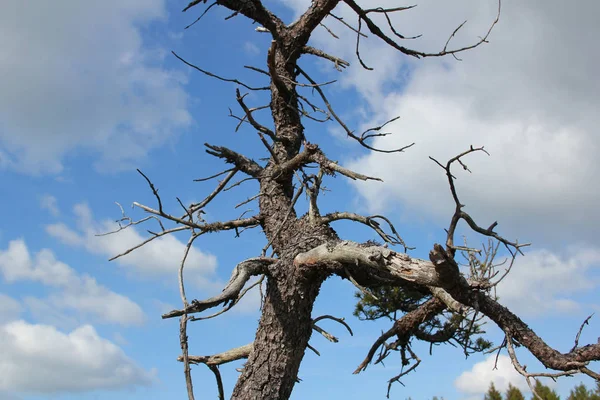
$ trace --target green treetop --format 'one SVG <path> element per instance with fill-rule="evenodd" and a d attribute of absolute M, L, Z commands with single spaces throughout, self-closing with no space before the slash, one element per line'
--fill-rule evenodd
<path fill-rule="evenodd" d="M 484 400 L 502 400 L 502 396 L 501 393 L 497 390 L 492 382 L 484 398 Z"/>
<path fill-rule="evenodd" d="M 508 400 L 525 400 L 524 396 L 520 390 L 509 383 L 509 385 L 505 395 L 505 399 Z"/>
<path fill-rule="evenodd" d="M 535 390 L 538 395 L 544 400 L 560 400 L 560 398 L 556 392 L 540 382 L 540 380 L 536 380 Z M 532 400 L 537 400 L 537 398 L 532 393 Z"/>

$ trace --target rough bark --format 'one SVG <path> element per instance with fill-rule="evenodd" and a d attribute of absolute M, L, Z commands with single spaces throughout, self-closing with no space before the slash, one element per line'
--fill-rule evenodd
<path fill-rule="evenodd" d="M 314 302 L 319 292 L 323 277 L 316 276 L 307 279 L 302 271 L 294 267 L 291 262 L 280 266 L 272 274 L 267 284 L 266 296 L 259 325 L 254 342 L 253 350 L 234 389 L 232 399 L 285 399 L 289 397 L 297 380 L 299 367 L 312 332 L 311 314 Z"/>
<path fill-rule="evenodd" d="M 273 148 L 275 157 L 270 160 L 260 179 L 260 192 L 269 194 L 261 196 L 259 201 L 263 230 L 275 253 L 279 255 L 281 261 L 269 270 L 265 300 L 253 347 L 245 367 L 233 391 L 232 399 L 285 399 L 289 397 L 296 382 L 299 367 L 312 332 L 311 315 L 314 302 L 319 292 L 321 284 L 327 276 L 324 272 L 297 266 L 293 261 L 296 255 L 323 243 L 337 239 L 336 233 L 324 225 L 313 226 L 306 218 L 298 219 L 294 209 L 293 169 L 282 171 L 279 165 L 292 159 L 299 154 L 304 137 L 295 89 L 295 61 L 300 54 L 290 42 L 299 38 L 283 35 L 280 44 L 274 41 L 269 51 L 268 62 L 271 78 L 271 107 L 276 139 Z"/>

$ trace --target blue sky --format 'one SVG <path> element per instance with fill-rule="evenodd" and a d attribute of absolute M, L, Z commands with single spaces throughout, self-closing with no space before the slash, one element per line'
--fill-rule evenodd
<path fill-rule="evenodd" d="M 185 203 L 201 200 L 215 184 L 192 181 L 222 170 L 222 164 L 203 152 L 203 142 L 227 146 L 256 158 L 265 156 L 252 130 L 234 131 L 237 122 L 228 116 L 230 107 L 236 112 L 235 85 L 214 81 L 184 66 L 170 54 L 171 50 L 205 69 L 261 86 L 265 78 L 242 67 L 264 65 L 269 38 L 240 17 L 225 22 L 226 11 L 215 9 L 188 31 L 182 29 L 197 18 L 202 7 L 182 15 L 183 3 L 162 0 L 89 3 L 65 0 L 49 4 L 8 0 L 0 17 L 0 193 L 2 201 L 0 240 L 0 399 L 133 399 L 186 398 L 182 366 L 175 361 L 179 351 L 177 320 L 161 321 L 160 314 L 180 305 L 176 273 L 186 236 L 173 235 L 112 263 L 106 260 L 142 240 L 151 224 L 100 238 L 94 235 L 111 230 L 121 214 L 118 201 L 132 218 L 144 217 L 129 206 L 135 201 L 153 206 L 155 200 L 135 168 L 141 168 L 159 188 L 166 208 L 177 211 L 176 195 Z M 600 218 L 596 205 L 600 201 L 597 127 L 600 83 L 596 48 L 598 4 L 591 0 L 580 1 L 577 8 L 554 0 L 504 1 L 502 18 L 486 45 L 456 59 L 411 61 L 368 39 L 362 53 L 373 72 L 362 70 L 354 57 L 354 36 L 335 21 L 325 22 L 341 39 L 335 40 L 323 30 L 317 31 L 312 44 L 353 62 L 342 75 L 329 65 L 306 58 L 301 64 L 321 81 L 338 79 L 340 84 L 330 89 L 330 99 L 340 114 L 355 129 L 376 125 L 398 114 L 402 117 L 388 128 L 396 134 L 375 144 L 388 147 L 418 143 L 402 155 L 368 154 L 343 136 L 335 125 L 305 124 L 309 141 L 318 142 L 330 157 L 361 172 L 382 177 L 385 184 L 351 184 L 341 178 L 324 183 L 331 191 L 322 197 L 322 211 L 349 210 L 387 213 L 417 257 L 425 257 L 434 242 L 442 240 L 452 206 L 443 173 L 426 156 L 445 160 L 471 145 L 485 145 L 492 157 L 474 155 L 468 164 L 474 174 L 459 174 L 458 188 L 468 211 L 484 225 L 498 219 L 500 233 L 534 244 L 499 288 L 500 301 L 514 309 L 554 347 L 567 351 L 583 318 L 599 310 L 600 250 L 596 240 Z M 322 356 L 307 352 L 292 398 L 384 398 L 387 379 L 398 374 L 399 360 L 390 359 L 385 367 L 373 366 L 359 376 L 351 374 L 386 323 L 360 322 L 352 316 L 354 287 L 333 278 L 325 283 L 313 313 L 345 317 L 355 332 L 352 338 L 339 325 L 322 324 L 341 340 L 335 345 L 316 335 L 310 340 Z M 392 398 L 428 399 L 435 395 L 451 400 L 480 398 L 492 379 L 502 389 L 510 382 L 524 389 L 525 384 L 502 355 L 496 371 L 487 356 L 478 355 L 465 360 L 459 349 L 438 346 L 430 357 L 428 346 L 420 346 L 421 366 L 392 390 Z M 413 44 L 427 50 L 439 49 L 457 25 L 469 18 L 455 44 L 467 43 L 483 33 L 494 17 L 496 3 L 463 1 L 444 6 L 428 0 L 397 19 L 404 33 L 425 35 Z M 229 232 L 198 239 L 187 266 L 188 297 L 203 298 L 220 291 L 235 263 L 259 254 L 265 242 L 259 232 L 250 230 L 237 239 Z M 257 292 L 221 318 L 190 324 L 190 353 L 206 355 L 251 342 L 259 318 Z M 236 217 L 244 210 L 233 207 L 255 193 L 254 183 L 246 183 L 220 197 L 207 208 L 207 221 Z M 197 397 L 217 396 L 210 371 L 200 366 L 193 368 Z M 310 2 L 306 0 L 270 1 L 266 4 L 290 22 Z M 362 241 L 373 237 L 369 231 L 341 222 L 333 226 L 343 238 Z M 585 379 L 577 377 L 560 380 L 555 387 L 565 397 L 571 387 Z M 235 364 L 221 368 L 229 392 L 236 380 Z M 599 323 L 593 318 L 581 342 L 596 342 Z M 254 106 L 267 103 L 263 95 L 253 93 L 246 98 Z M 522 359 L 532 371 L 537 364 L 523 352 Z M 489 325 L 491 339 L 501 340 L 498 330 Z M 336 13 L 352 20 L 348 10 L 340 6 Z"/>

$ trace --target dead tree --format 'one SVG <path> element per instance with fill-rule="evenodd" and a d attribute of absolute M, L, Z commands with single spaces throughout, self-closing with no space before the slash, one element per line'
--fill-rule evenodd
<path fill-rule="evenodd" d="M 469 46 L 452 49 L 449 42 L 462 25 L 452 32 L 444 48 L 436 53 L 421 52 L 405 46 L 405 39 L 392 24 L 391 15 L 412 7 L 363 8 L 354 0 L 315 0 L 295 22 L 287 25 L 259 0 L 218 0 L 207 6 L 205 0 L 194 0 L 183 11 L 204 7 L 201 17 L 214 7 L 223 7 L 258 24 L 257 30 L 272 37 L 265 68 L 249 67 L 269 80 L 268 86 L 257 87 L 207 71 L 174 54 L 186 64 L 211 77 L 237 84 L 236 100 L 242 113 L 237 120 L 255 130 L 267 157 L 258 162 L 232 149 L 206 143 L 206 152 L 230 165 L 228 169 L 205 180 L 221 178 L 214 190 L 200 203 L 184 206 L 180 215 L 165 210 L 157 189 L 148 177 L 144 176 L 157 201 L 154 207 L 133 203 L 150 215 L 138 222 L 125 217 L 120 229 L 151 220 L 158 221 L 162 231 L 152 232 L 147 240 L 119 257 L 157 238 L 176 232 L 189 231 L 190 237 L 178 271 L 183 308 L 166 313 L 163 318 L 179 317 L 182 356 L 189 398 L 194 399 L 190 369 L 190 363 L 203 363 L 215 373 L 221 399 L 223 390 L 218 366 L 237 359 L 248 358 L 233 391 L 232 399 L 288 399 L 296 382 L 299 367 L 314 330 L 333 340 L 332 336 L 316 324 L 325 317 L 346 324 L 332 316 L 312 317 L 313 304 L 325 279 L 333 275 L 349 280 L 362 292 L 358 312 L 364 315 L 379 310 L 395 317 L 392 327 L 377 339 L 356 372 L 364 370 L 381 348 L 378 361 L 394 350 L 400 351 L 405 370 L 390 380 L 390 385 L 415 368 L 420 360 L 411 347 L 412 338 L 437 343 L 455 340 L 467 351 L 480 351 L 490 346 L 480 337 L 479 319 L 485 315 L 506 334 L 500 348 L 507 348 L 517 370 L 528 378 L 539 375 L 526 371 L 519 363 L 514 352 L 515 344 L 526 348 L 547 368 L 554 371 L 543 376 L 555 376 L 583 373 L 598 379 L 599 375 L 588 368 L 589 362 L 600 359 L 600 344 L 581 346 L 577 343 L 566 354 L 551 348 L 517 316 L 496 301 L 492 290 L 501 278 L 492 261 L 499 244 L 510 252 L 510 266 L 524 245 L 496 234 L 496 221 L 487 227 L 480 226 L 464 209 L 454 184 L 453 166 L 458 165 L 467 170 L 464 159 L 473 152 L 485 152 L 483 147 L 472 147 L 445 163 L 434 160 L 446 174 L 455 208 L 448 227 L 446 243 L 433 245 L 427 261 L 406 255 L 406 246 L 389 219 L 381 215 L 365 216 L 352 212 L 335 212 L 322 215 L 318 206 L 323 178 L 338 175 L 355 180 L 379 180 L 345 168 L 329 158 L 318 145 L 307 140 L 302 122 L 306 119 L 337 122 L 351 139 L 372 151 L 400 153 L 412 145 L 396 149 L 379 149 L 372 146 L 372 138 L 383 135 L 384 124 L 359 134 L 348 127 L 336 113 L 327 98 L 325 84 L 318 84 L 300 65 L 314 57 L 330 61 L 341 72 L 350 62 L 308 45 L 311 34 L 328 19 L 356 33 L 356 57 L 363 67 L 369 69 L 360 55 L 360 40 L 367 35 L 377 38 L 408 57 L 422 58 L 452 55 L 474 48 L 486 42 L 498 19 L 492 22 L 486 34 Z M 184 284 L 184 270 L 187 253 L 196 239 L 205 234 L 230 230 L 238 233 L 251 228 L 262 228 L 267 243 L 255 258 L 240 261 L 233 270 L 230 281 L 219 295 L 205 300 L 187 300 Z M 261 316 L 255 338 L 251 343 L 223 353 L 206 356 L 189 355 L 186 329 L 188 321 L 207 318 L 196 314 L 223 305 L 217 315 L 231 309 L 250 288 L 245 286 L 252 276 L 260 276 L 266 283 Z M 227 221 L 207 223 L 202 218 L 203 210 L 222 192 L 247 180 L 259 182 L 259 193 L 244 202 L 258 202 L 258 214 Z M 339 238 L 330 225 L 338 220 L 349 220 L 370 227 L 386 245 L 370 243 L 360 244 Z M 456 229 L 461 220 L 473 231 L 492 240 L 483 260 L 477 255 L 480 251 L 455 244 Z M 250 106 L 241 91 L 264 90 L 271 96 L 268 106 Z M 333 12 L 336 7 L 349 7 L 356 16 L 356 22 L 344 20 Z M 302 193 L 306 194 L 309 211 L 303 215 L 297 215 L 296 207 Z M 466 254 L 468 271 L 459 269 L 460 254 Z M 270 120 L 267 124 L 259 116 L 261 110 L 270 110 Z M 374 20 L 375 16 L 385 18 L 387 26 L 380 27 Z M 400 246 L 395 251 L 387 245 Z"/>

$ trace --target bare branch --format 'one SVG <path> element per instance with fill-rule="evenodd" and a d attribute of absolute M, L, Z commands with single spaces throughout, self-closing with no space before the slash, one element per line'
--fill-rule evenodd
<path fill-rule="evenodd" d="M 578 347 L 579 346 L 579 342 L 580 336 L 585 326 L 585 325 L 589 325 L 589 321 L 593 316 L 595 314 L 591 314 L 584 320 L 580 327 L 576 336 L 574 345 L 570 351 L 571 352 L 575 351 Z"/>
<path fill-rule="evenodd" d="M 257 216 L 243 219 L 239 219 L 222 222 L 206 223 L 201 224 L 186 220 L 169 214 L 163 213 L 149 207 L 136 202 L 134 202 L 133 205 L 147 212 L 186 226 L 187 227 L 197 229 L 203 232 L 213 232 L 234 229 L 244 227 L 255 226 L 259 224 L 261 220 L 261 218 Z M 183 227 L 178 227 L 177 230 L 187 229 Z M 154 235 L 163 235 L 164 233 Z M 168 230 L 172 232 L 176 230 Z"/>
<path fill-rule="evenodd" d="M 413 351 L 410 346 L 406 346 L 406 350 L 411 354 L 411 358 L 415 361 L 410 367 L 388 381 L 387 393 L 386 397 L 389 398 L 391 388 L 392 384 L 396 382 L 400 382 L 400 378 L 406 375 L 412 371 L 416 369 L 421 362 L 421 360 Z M 404 359 L 403 362 L 404 365 Z"/>
<path fill-rule="evenodd" d="M 364 147 L 370 150 L 378 152 L 387 153 L 392 153 L 401 152 L 410 147 L 415 143 L 397 149 L 387 150 L 378 149 L 371 146 L 364 141 L 371 136 L 367 136 L 366 138 L 362 138 L 354 134 L 352 130 L 350 130 L 343 120 L 336 114 L 328 100 L 323 91 L 319 86 L 315 86 L 314 90 L 315 89 L 320 96 L 323 102 L 331 115 L 338 123 L 344 130 L 348 136 L 357 141 Z M 298 66 L 297 67 L 298 72 L 306 78 L 310 82 L 315 85 L 317 84 L 311 77 Z M 365 131 L 369 132 L 370 130 Z"/>
<path fill-rule="evenodd" d="M 253 349 L 253 343 L 250 343 L 243 346 L 228 350 L 224 352 L 208 356 L 189 356 L 190 363 L 199 364 L 201 363 L 210 366 L 217 366 L 241 359 L 247 358 L 250 353 Z M 183 361 L 182 357 L 178 357 L 177 361 Z"/>
<path fill-rule="evenodd" d="M 369 17 L 367 11 L 363 9 L 353 0 L 343 0 L 358 16 L 360 24 L 361 20 L 365 22 L 370 31 L 376 36 L 384 41 L 388 45 L 404 54 L 418 58 L 425 57 L 439 57 L 447 55 L 454 55 L 477 47 L 486 42 L 493 29 L 499 20 L 501 8 L 501 0 L 498 1 L 498 12 L 496 18 L 491 24 L 485 36 L 481 37 L 478 41 L 471 45 L 455 49 L 449 50 L 447 48 L 448 43 L 458 30 L 464 23 L 455 30 L 450 37 L 443 50 L 436 53 L 429 53 L 413 50 L 400 45 L 382 31 Z M 399 34 L 393 29 L 394 35 L 399 36 Z"/>
<path fill-rule="evenodd" d="M 401 318 L 396 321 L 391 329 L 384 333 L 374 342 L 365 358 L 353 373 L 357 374 L 365 370 L 371 362 L 376 352 L 387 340 L 396 335 L 403 337 L 409 334 L 415 330 L 424 322 L 443 311 L 445 307 L 443 302 L 436 298 L 432 298 L 414 310 L 405 314 Z"/>
<path fill-rule="evenodd" d="M 156 239 L 160 237 L 171 233 L 186 230 L 190 228 L 187 225 L 182 227 L 178 227 L 162 231 L 163 232 L 157 233 L 138 244 L 132 247 L 121 253 L 116 255 L 109 259 L 109 262 L 119 258 L 124 256 L 139 248 Z"/>
<path fill-rule="evenodd" d="M 343 17 L 340 17 L 330 12 L 329 15 L 330 16 L 337 20 L 347 27 L 349 29 L 354 32 L 363 37 L 365 38 L 369 37 L 366 34 L 362 33 L 357 29 L 353 27 L 346 22 L 344 21 Z"/>
<path fill-rule="evenodd" d="M 343 325 L 347 330 L 350 334 L 352 336 L 354 335 L 353 334 L 352 330 L 349 325 L 345 322 L 344 318 L 339 318 L 329 315 L 322 315 L 313 319 L 313 324 L 325 319 L 329 319 L 339 323 Z"/>
<path fill-rule="evenodd" d="M 258 280 L 248 287 L 241 291 L 234 301 L 229 302 L 229 304 L 219 311 L 213 314 L 206 316 L 197 317 L 196 316 L 188 318 L 192 321 L 199 321 L 204 320 L 211 319 L 220 315 L 228 311 L 241 301 L 242 298 L 251 290 L 257 286 L 261 285 L 266 275 L 262 275 Z"/>
<path fill-rule="evenodd" d="M 233 164 L 241 171 L 253 177 L 258 177 L 264 169 L 254 161 L 225 147 L 211 145 L 205 142 L 206 151 L 208 154 L 225 159 L 227 163 Z"/>
<path fill-rule="evenodd" d="M 547 368 L 559 371 L 570 371 L 575 370 L 590 375 L 594 371 L 586 371 L 588 362 L 600 360 L 600 343 L 580 347 L 568 353 L 561 353 L 549 346 L 516 315 L 483 292 L 478 290 L 471 290 L 465 280 L 458 280 L 454 287 L 444 287 L 457 301 L 477 310 L 487 316 L 512 338 L 526 348 Z M 458 269 L 456 263 L 441 246 L 436 245 L 430 254 L 430 258 L 438 271 L 453 271 Z"/>
<path fill-rule="evenodd" d="M 264 6 L 260 0 L 219 0 L 218 4 L 226 7 L 234 12 L 234 14 L 240 13 L 250 19 L 259 22 L 265 28 L 269 30 L 274 37 L 279 36 L 279 31 L 283 29 L 285 25 L 281 20 L 266 8 Z M 183 10 L 184 12 L 201 3 L 206 3 L 207 0 L 192 0 Z"/>
<path fill-rule="evenodd" d="M 269 90 L 269 86 L 263 87 L 252 87 L 236 79 L 232 79 L 226 78 L 220 76 L 205 70 L 195 65 L 190 63 L 181 57 L 173 51 L 171 53 L 182 62 L 191 67 L 208 76 L 222 81 L 227 82 L 235 83 L 246 88 L 250 90 L 258 91 L 263 90 Z"/>
<path fill-rule="evenodd" d="M 194 179 L 194 182 L 200 182 L 207 181 L 211 179 L 215 178 L 226 173 L 233 171 L 236 168 L 229 168 L 231 169 L 227 169 L 218 173 L 205 178 Z"/>
<path fill-rule="evenodd" d="M 322 223 L 327 224 L 334 221 L 341 220 L 352 220 L 363 224 L 371 228 L 387 243 L 394 245 L 398 244 L 403 246 L 406 252 L 407 248 L 405 243 L 402 239 L 389 219 L 381 215 L 375 215 L 367 217 L 355 213 L 347 212 L 333 212 L 322 217 L 319 222 Z M 384 232 L 380 224 L 376 219 L 381 219 L 387 223 L 392 233 L 391 235 Z"/>
<path fill-rule="evenodd" d="M 162 204 L 160 196 L 158 195 L 158 191 L 148 177 L 143 173 L 142 173 L 140 169 L 136 169 L 138 173 L 144 177 L 151 189 L 153 193 L 157 200 L 159 208 L 159 212 L 162 213 Z"/>
<path fill-rule="evenodd" d="M 201 312 L 205 310 L 230 301 L 235 301 L 246 283 L 251 276 L 255 275 L 266 274 L 268 266 L 277 262 L 278 260 L 270 258 L 260 257 L 246 260 L 238 264 L 233 271 L 229 282 L 220 294 L 203 301 L 193 300 L 190 305 L 182 310 L 174 310 L 161 316 L 164 319 L 176 317 L 186 314 Z"/>
<path fill-rule="evenodd" d="M 277 140 L 274 132 L 268 128 L 262 125 L 255 120 L 250 109 L 246 105 L 244 102 L 244 97 L 248 94 L 241 95 L 239 89 L 236 88 L 236 99 L 238 103 L 244 111 L 247 119 L 250 124 L 257 130 L 262 133 L 268 136 L 273 140 Z"/>
<path fill-rule="evenodd" d="M 217 186 L 212 193 L 207 196 L 202 202 L 195 204 L 190 205 L 187 213 L 192 214 L 204 208 L 209 203 L 222 191 L 223 191 L 228 182 L 229 182 L 238 171 L 237 167 L 230 170 L 228 174 Z"/>
<path fill-rule="evenodd" d="M 197 23 L 198 22 L 216 5 L 217 5 L 217 1 L 216 1 L 212 3 L 211 3 L 197 19 L 192 23 L 186 26 L 184 29 L 186 29 L 186 30 Z"/>
<path fill-rule="evenodd" d="M 467 166 L 462 160 L 463 157 L 475 152 L 483 152 L 489 156 L 489 154 L 483 147 L 476 147 L 470 146 L 469 149 L 450 159 L 445 166 L 432 157 L 428 157 L 445 170 L 453 199 L 455 203 L 455 211 L 452 217 L 447 233 L 446 247 L 453 255 L 456 249 L 454 245 L 454 236 L 457 226 L 461 219 L 465 221 L 472 230 L 483 235 L 494 238 L 504 244 L 513 255 L 513 251 L 509 248 L 513 248 L 518 252 L 522 254 L 521 247 L 529 246 L 529 244 L 521 244 L 507 240 L 497 234 L 492 230 L 499 224 L 495 222 L 486 229 L 477 225 L 470 215 L 463 211 L 464 205 L 460 202 L 455 185 L 455 181 L 456 177 L 452 174 L 451 169 L 453 163 L 457 162 L 466 171 L 471 172 Z"/>
<path fill-rule="evenodd" d="M 350 66 L 350 63 L 342 59 L 328 54 L 320 50 L 309 46 L 305 46 L 302 51 L 306 54 L 310 54 L 330 61 L 334 63 L 335 68 L 339 71 L 343 68 Z"/>

